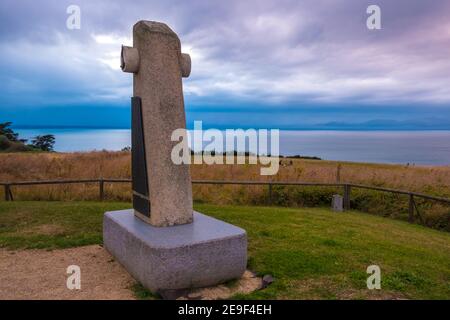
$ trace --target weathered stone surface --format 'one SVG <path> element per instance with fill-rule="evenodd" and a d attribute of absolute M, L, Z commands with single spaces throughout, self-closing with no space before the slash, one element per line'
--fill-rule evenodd
<path fill-rule="evenodd" d="M 188 223 L 192 222 L 192 190 L 190 173 L 188 164 L 175 165 L 171 159 L 171 151 L 178 141 L 171 141 L 172 132 L 177 129 L 186 128 L 186 124 L 182 86 L 182 76 L 190 75 L 190 56 L 181 53 L 181 47 L 179 38 L 166 24 L 152 21 L 138 21 L 133 28 L 133 48 L 124 47 L 122 65 L 124 71 L 133 72 L 133 84 L 134 96 L 140 97 L 142 102 L 142 113 L 144 132 L 145 150 L 148 172 L 150 211 L 149 223 L 155 226 L 168 226 Z"/>
<path fill-rule="evenodd" d="M 178 300 L 210 300 L 227 299 L 231 298 L 237 294 L 248 294 L 258 290 L 262 290 L 262 278 L 258 277 L 251 271 L 246 270 L 240 279 L 236 279 L 230 283 L 220 284 L 215 286 L 200 288 L 190 289 L 188 294 L 183 295 L 176 298 Z"/>
<path fill-rule="evenodd" d="M 172 150 L 180 141 L 171 141 L 172 134 L 180 129 L 185 129 L 186 125 L 181 77 L 188 77 L 191 71 L 191 60 L 189 55 L 181 53 L 180 39 L 166 24 L 149 21 L 140 21 L 133 27 L 133 47 L 122 47 L 121 66 L 123 71 L 133 73 L 133 81 L 134 101 L 139 101 L 139 121 L 142 125 L 141 135 L 136 139 L 144 145 L 141 154 L 142 163 L 146 165 L 147 173 L 133 171 L 133 182 L 140 182 L 133 185 L 133 196 L 145 200 L 145 205 L 138 205 L 134 198 L 135 210 L 124 210 L 105 213 L 103 225 L 103 238 L 105 248 L 126 268 L 129 273 L 145 287 L 156 293 L 160 293 L 163 297 L 171 299 L 183 294 L 184 289 L 213 286 L 239 277 L 244 273 L 247 261 L 247 243 L 246 232 L 240 228 L 193 211 L 192 202 L 192 190 L 189 166 L 175 164 L 171 158 Z M 138 187 L 142 181 L 148 184 L 148 189 Z M 187 150 L 187 134 L 185 130 L 183 141 Z M 134 165 L 134 169 L 144 165 Z M 148 179 L 138 179 L 143 175 Z"/>
<path fill-rule="evenodd" d="M 343 197 L 339 195 L 333 195 L 332 202 L 332 209 L 333 211 L 342 212 L 343 210 Z"/>
<path fill-rule="evenodd" d="M 161 228 L 155 227 L 135 217 L 132 209 L 108 212 L 104 214 L 103 229 L 104 246 L 127 270 L 138 281 L 153 292 L 191 288 L 206 287 L 241 277 L 245 270 L 247 261 L 247 239 L 245 230 L 194 211 L 194 223 Z"/>
<path fill-rule="evenodd" d="M 167 300 L 175 300 L 179 298 L 188 294 L 189 293 L 189 289 L 161 289 L 163 290 L 159 290 L 157 293 L 162 299 Z"/>
<path fill-rule="evenodd" d="M 125 72 L 135 73 L 138 72 L 139 68 L 139 53 L 137 49 L 132 47 L 124 46 L 122 46 L 121 57 L 121 69 Z"/>

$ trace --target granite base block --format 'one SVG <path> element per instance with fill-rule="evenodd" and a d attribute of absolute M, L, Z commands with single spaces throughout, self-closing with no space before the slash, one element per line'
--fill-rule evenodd
<path fill-rule="evenodd" d="M 194 211 L 194 218 L 193 223 L 168 227 L 155 227 L 135 217 L 133 209 L 105 212 L 103 223 L 103 239 L 105 248 L 121 263 L 130 274 L 145 287 L 153 292 L 171 289 L 181 289 L 211 286 L 241 277 L 246 269 L 247 259 L 247 238 L 245 230 L 227 223 Z"/>

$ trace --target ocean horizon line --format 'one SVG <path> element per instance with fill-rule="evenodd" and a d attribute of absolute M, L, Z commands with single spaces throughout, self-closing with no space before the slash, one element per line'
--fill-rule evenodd
<path fill-rule="evenodd" d="M 277 129 L 281 131 L 391 131 L 395 132 L 408 131 L 450 131 L 450 128 L 379 128 L 340 128 L 320 127 L 314 128 L 310 127 L 294 128 L 278 128 L 269 126 L 267 127 L 260 126 L 258 127 L 240 126 L 242 127 L 207 126 L 203 126 L 203 130 L 212 129 L 226 130 L 227 129 L 245 129 L 243 130 L 252 129 Z M 16 126 L 12 125 L 11 127 L 15 129 L 80 129 L 103 130 L 131 130 L 131 127 L 119 126 L 88 126 L 76 125 L 70 126 L 64 125 L 18 125 Z M 187 127 L 188 130 L 193 130 L 193 127 Z"/>
<path fill-rule="evenodd" d="M 336 130 L 328 129 L 302 130 L 288 129 L 279 131 L 279 153 L 285 155 L 307 155 L 319 157 L 323 159 L 358 162 L 383 163 L 410 163 L 430 165 L 450 165 L 450 130 Z M 131 129 L 126 127 L 112 128 L 108 126 L 99 127 L 89 126 L 60 126 L 31 128 L 31 126 L 23 129 L 15 129 L 20 138 L 32 139 L 38 135 L 52 134 L 56 137 L 55 150 L 62 152 L 97 150 L 121 150 L 131 145 Z M 204 131 L 209 127 L 204 126 Z"/>

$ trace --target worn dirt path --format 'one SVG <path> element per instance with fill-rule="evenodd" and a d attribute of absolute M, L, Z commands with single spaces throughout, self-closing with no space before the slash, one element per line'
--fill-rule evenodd
<path fill-rule="evenodd" d="M 131 288 L 136 282 L 125 270 L 104 248 L 98 245 L 93 245 L 68 249 L 48 250 L 24 250 L 12 251 L 5 249 L 0 249 L 0 300 L 5 299 L 83 299 L 94 300 L 117 299 L 136 299 Z M 262 280 L 249 271 L 245 271 L 243 277 L 232 286 L 218 285 L 213 287 L 194 289 L 187 292 L 180 298 L 195 299 L 225 299 L 237 293 L 249 293 L 262 287 Z M 71 265 L 76 265 L 80 267 L 81 279 L 81 290 L 75 289 L 71 290 L 67 288 L 67 280 L 69 275 L 66 268 Z"/>
<path fill-rule="evenodd" d="M 135 282 L 119 263 L 114 260 L 110 254 L 99 245 L 48 251 L 44 250 L 26 250 L 12 251 L 5 249 L 0 249 L 0 299 L 135 299 L 131 287 Z M 70 275 L 66 273 L 68 265 L 79 265 L 81 273 L 81 290 L 69 290 L 66 285 L 67 279 Z"/>

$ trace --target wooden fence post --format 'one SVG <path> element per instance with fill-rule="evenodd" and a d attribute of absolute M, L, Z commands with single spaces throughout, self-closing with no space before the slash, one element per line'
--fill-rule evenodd
<path fill-rule="evenodd" d="M 272 205 L 272 184 L 270 183 L 268 184 L 269 190 L 269 205 Z"/>
<path fill-rule="evenodd" d="M 104 199 L 104 181 L 105 180 L 101 179 L 99 181 L 99 195 L 100 201 L 103 201 Z"/>
<path fill-rule="evenodd" d="M 4 187 L 5 201 L 10 201 L 10 188 L 9 184 L 5 184 Z"/>
<path fill-rule="evenodd" d="M 409 194 L 409 222 L 412 223 L 414 222 L 414 198 L 413 194 Z"/>
<path fill-rule="evenodd" d="M 346 210 L 350 210 L 350 204 L 351 190 L 351 186 L 347 184 L 345 184 L 344 187 L 344 209 Z"/>

